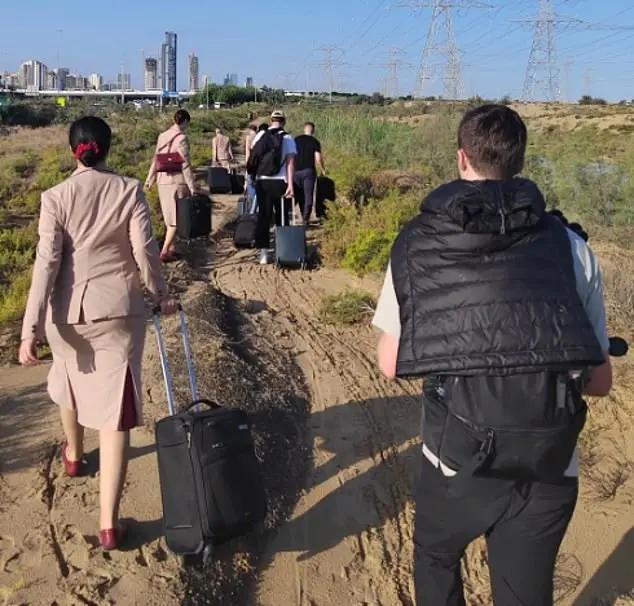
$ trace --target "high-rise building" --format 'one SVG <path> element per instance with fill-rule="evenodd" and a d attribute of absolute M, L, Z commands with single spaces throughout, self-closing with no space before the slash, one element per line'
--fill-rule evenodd
<path fill-rule="evenodd" d="M 5 71 L 0 73 L 0 88 L 10 89 L 20 88 L 20 83 L 19 74 L 12 72 Z"/>
<path fill-rule="evenodd" d="M 198 91 L 200 87 L 199 86 L 199 61 L 198 56 L 193 53 L 189 55 L 189 91 Z"/>
<path fill-rule="evenodd" d="M 158 83 L 158 61 L 154 58 L 150 57 L 145 59 L 144 64 L 144 86 L 145 90 L 151 90 L 159 88 Z"/>
<path fill-rule="evenodd" d="M 161 84 L 163 89 L 169 92 L 177 92 L 177 34 L 174 32 L 165 32 L 165 41 L 161 47 Z"/>
<path fill-rule="evenodd" d="M 90 89 L 98 91 L 102 89 L 103 85 L 103 80 L 102 76 L 96 73 L 94 73 L 89 76 L 88 81 L 88 85 Z"/>
<path fill-rule="evenodd" d="M 44 63 L 36 60 L 30 60 L 25 62 L 21 65 L 18 73 L 21 88 L 32 90 L 42 90 L 46 88 L 47 82 L 48 69 Z"/>
<path fill-rule="evenodd" d="M 86 78 L 79 74 L 67 74 L 65 78 L 65 89 L 72 90 L 85 90 L 90 87 L 89 80 L 90 79 Z"/>
<path fill-rule="evenodd" d="M 132 86 L 131 85 L 131 74 L 127 73 L 120 72 L 117 76 L 117 90 L 131 90 Z"/>
<path fill-rule="evenodd" d="M 224 85 L 226 86 L 230 85 L 234 86 L 238 86 L 238 75 L 234 73 L 228 74 L 230 73 L 227 73 L 224 79 Z"/>
<path fill-rule="evenodd" d="M 56 90 L 57 88 L 57 76 L 55 72 L 56 71 L 49 71 L 47 74 L 47 78 L 46 89 L 49 90 Z"/>
<path fill-rule="evenodd" d="M 254 81 L 252 77 L 247 77 L 245 81 L 245 87 L 248 88 L 253 88 L 254 84 Z"/>
<path fill-rule="evenodd" d="M 67 89 L 67 84 L 66 80 L 70 72 L 69 68 L 58 68 L 54 70 L 56 77 L 56 82 L 57 90 L 60 91 Z"/>

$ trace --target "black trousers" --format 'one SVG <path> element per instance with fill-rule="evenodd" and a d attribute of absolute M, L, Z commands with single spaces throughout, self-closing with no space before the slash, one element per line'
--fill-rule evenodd
<path fill-rule="evenodd" d="M 578 490 L 577 478 L 563 478 L 559 484 L 523 483 L 497 479 L 475 478 L 456 495 L 448 489 L 452 480 L 446 477 L 422 455 L 422 468 L 416 492 L 416 515 L 414 541 L 416 605 L 421 606 L 466 606 L 460 568 L 461 560 L 467 546 L 482 534 L 486 537 L 493 598 L 496 606 L 553 606 L 553 578 L 556 557 L 576 505 Z"/>
<path fill-rule="evenodd" d="M 313 202 L 316 180 L 316 171 L 313 169 L 303 169 L 296 171 L 294 181 L 296 192 L 296 200 L 301 210 L 304 223 L 308 223 L 310 218 L 313 206 Z"/>
<path fill-rule="evenodd" d="M 258 206 L 258 215 L 256 227 L 255 246 L 261 249 L 268 249 L 270 246 L 270 228 L 273 216 L 275 214 L 275 225 L 282 225 L 281 216 L 281 200 L 285 193 L 287 188 L 286 182 L 282 179 L 258 179 L 255 184 Z M 284 203 L 286 217 L 284 224 L 289 224 L 291 202 Z"/>

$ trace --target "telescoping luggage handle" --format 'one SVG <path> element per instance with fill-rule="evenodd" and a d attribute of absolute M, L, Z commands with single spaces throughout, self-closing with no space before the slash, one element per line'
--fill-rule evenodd
<path fill-rule="evenodd" d="M 164 379 L 170 415 L 176 415 L 176 409 L 171 372 L 169 366 L 162 330 L 160 324 L 160 307 L 155 307 L 153 311 L 153 321 L 156 334 L 160 357 L 161 366 Z M 199 410 L 200 404 L 208 402 L 199 399 L 196 373 L 192 356 L 188 329 L 185 314 L 180 303 L 178 309 L 181 331 L 192 398 L 193 402 L 189 407 L 194 406 L 196 411 Z"/>
<path fill-rule="evenodd" d="M 286 227 L 286 203 L 288 199 L 282 195 L 280 208 L 281 210 L 281 226 Z M 290 201 L 291 205 L 290 220 L 290 226 L 295 226 L 295 209 L 294 198 L 291 198 Z"/>

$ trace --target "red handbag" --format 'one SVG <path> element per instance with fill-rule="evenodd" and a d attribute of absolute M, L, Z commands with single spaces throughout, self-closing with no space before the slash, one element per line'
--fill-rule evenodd
<path fill-rule="evenodd" d="M 171 139 L 167 146 L 168 150 L 166 153 L 157 153 L 155 156 L 155 166 L 156 172 L 167 173 L 178 173 L 182 172 L 182 167 L 184 163 L 184 159 L 179 152 L 171 152 L 169 151 L 174 140 L 182 134 L 180 133 Z"/>

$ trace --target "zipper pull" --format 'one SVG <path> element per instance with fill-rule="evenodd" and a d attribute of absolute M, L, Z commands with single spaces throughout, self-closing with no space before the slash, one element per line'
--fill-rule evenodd
<path fill-rule="evenodd" d="M 501 219 L 500 235 L 505 235 L 506 233 L 506 218 L 502 208 L 499 208 L 499 212 Z"/>
<path fill-rule="evenodd" d="M 188 449 L 191 449 L 191 431 L 188 430 L 187 433 L 187 443 Z"/>

